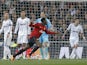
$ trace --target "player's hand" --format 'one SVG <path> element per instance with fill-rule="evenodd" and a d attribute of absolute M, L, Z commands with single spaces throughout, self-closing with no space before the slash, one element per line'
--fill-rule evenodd
<path fill-rule="evenodd" d="M 84 38 L 83 36 L 83 40 L 86 40 L 85 36 Z"/>
<path fill-rule="evenodd" d="M 7 38 L 8 38 L 10 34 L 7 34 Z"/>
<path fill-rule="evenodd" d="M 61 35 L 63 34 L 59 31 L 55 32 L 60 35 Z"/>
<path fill-rule="evenodd" d="M 14 38 L 18 37 L 16 36 L 18 35 L 14 34 Z"/>
<path fill-rule="evenodd" d="M 32 24 L 36 23 L 32 20 L 29 22 Z"/>
<path fill-rule="evenodd" d="M 62 38 L 63 39 L 66 37 L 63 35 Z"/>
<path fill-rule="evenodd" d="M 27 35 L 27 39 L 31 38 L 30 37 L 30 35 Z"/>

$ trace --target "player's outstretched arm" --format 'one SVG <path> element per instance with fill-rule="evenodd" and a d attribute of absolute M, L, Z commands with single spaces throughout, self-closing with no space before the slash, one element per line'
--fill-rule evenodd
<path fill-rule="evenodd" d="M 55 32 L 47 30 L 46 30 L 44 31 L 48 34 L 61 34 L 61 32 L 57 31 L 58 32 L 54 31 Z"/>
<path fill-rule="evenodd" d="M 64 35 L 63 33 L 62 39 L 64 39 L 66 34 L 68 30 L 65 30 Z"/>

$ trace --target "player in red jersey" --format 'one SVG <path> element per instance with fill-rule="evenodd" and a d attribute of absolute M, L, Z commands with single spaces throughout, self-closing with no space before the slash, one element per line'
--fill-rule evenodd
<path fill-rule="evenodd" d="M 59 32 L 52 32 L 47 30 L 45 25 L 47 24 L 46 21 L 46 20 L 47 19 L 43 18 L 41 19 L 42 23 L 33 24 L 32 22 L 30 25 L 32 27 L 34 27 L 34 29 L 31 33 L 29 37 L 30 39 L 29 38 L 29 42 L 27 46 L 28 47 L 26 47 L 22 49 L 17 53 L 15 54 L 11 57 L 11 61 L 13 61 L 17 55 L 21 54 L 22 53 L 26 50 L 32 47 L 35 43 L 39 43 L 39 41 L 37 40 L 41 35 L 44 31 L 45 32 L 48 34 L 59 34 Z M 39 48 L 39 46 L 36 47 Z"/>

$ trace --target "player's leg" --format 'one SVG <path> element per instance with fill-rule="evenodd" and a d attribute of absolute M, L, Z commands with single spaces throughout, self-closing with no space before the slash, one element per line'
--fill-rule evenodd
<path fill-rule="evenodd" d="M 74 48 L 74 40 L 72 39 L 70 39 L 70 43 L 72 50 L 70 57 L 70 59 L 74 59 L 76 55 L 75 54 L 76 48 Z"/>
<path fill-rule="evenodd" d="M 24 35 L 22 39 L 23 39 L 22 49 L 23 48 L 25 48 L 28 42 L 28 40 L 27 35 Z M 26 59 L 26 51 L 24 51 L 23 54 L 23 59 Z"/>
<path fill-rule="evenodd" d="M 44 58 L 43 47 L 41 47 L 40 49 L 40 53 L 43 60 Z M 42 45 L 43 42 L 43 39 L 42 34 L 39 39 L 39 41 Z"/>
<path fill-rule="evenodd" d="M 7 47 L 6 42 L 7 38 L 5 34 L 4 36 L 4 44 L 3 49 L 4 47 L 3 52 L 3 58 L 4 60 L 7 59 Z"/>
<path fill-rule="evenodd" d="M 26 59 L 26 51 L 24 51 L 23 54 L 23 59 Z M 25 48 L 26 47 L 26 43 L 23 43 L 22 48 Z"/>
<path fill-rule="evenodd" d="M 17 51 L 21 50 L 22 48 L 22 39 L 23 35 L 18 35 L 17 42 L 18 46 L 17 47 Z M 22 54 L 18 55 L 17 55 L 16 59 L 20 59 L 21 56 L 22 58 Z M 16 53 L 17 53 L 17 52 L 16 51 Z"/>
<path fill-rule="evenodd" d="M 76 59 L 80 59 L 79 55 L 80 53 L 79 51 L 78 53 L 78 48 L 79 44 L 77 39 L 75 42 L 76 48 Z"/>
<path fill-rule="evenodd" d="M 49 55 L 48 50 L 49 44 L 48 35 L 43 35 L 42 37 L 43 41 L 42 46 L 44 47 L 42 47 L 44 59 L 49 59 Z"/>
<path fill-rule="evenodd" d="M 7 52 L 9 60 L 11 56 L 11 52 L 10 48 L 12 36 L 11 34 L 7 39 Z"/>
<path fill-rule="evenodd" d="M 25 48 L 22 49 L 17 52 L 17 53 L 12 56 L 11 61 L 13 61 L 17 55 L 18 55 L 22 53 L 33 46 L 35 44 L 36 40 L 35 36 L 34 38 L 33 36 L 31 39 L 30 37 L 30 40 Z"/>
<path fill-rule="evenodd" d="M 38 50 L 38 48 L 40 48 L 42 46 L 39 41 L 40 40 L 36 40 L 36 44 L 33 49 L 29 55 L 31 56 L 34 52 Z"/>
<path fill-rule="evenodd" d="M 16 53 L 20 50 L 22 49 L 22 44 L 18 44 L 17 46 L 17 50 L 14 52 Z M 17 54 L 16 59 L 20 59 L 22 56 L 22 54 L 19 55 L 18 56 Z"/>
<path fill-rule="evenodd" d="M 76 53 L 78 45 L 78 42 L 75 42 L 78 40 L 73 40 L 73 44 L 72 42 L 71 45 L 72 49 L 73 49 L 71 54 L 70 57 L 72 59 L 76 58 L 74 57 L 77 56 L 77 53 Z"/>
<path fill-rule="evenodd" d="M 48 53 L 49 42 L 47 41 L 46 43 L 46 39 L 43 43 L 43 48 L 42 46 L 44 57 L 44 59 L 49 59 L 49 51 Z"/>
<path fill-rule="evenodd" d="M 3 59 L 6 60 L 7 58 L 7 46 L 5 44 L 4 46 L 3 49 L 4 47 L 3 52 Z"/>
<path fill-rule="evenodd" d="M 78 47 L 76 51 L 77 55 L 76 59 L 81 59 L 82 57 L 83 47 Z"/>

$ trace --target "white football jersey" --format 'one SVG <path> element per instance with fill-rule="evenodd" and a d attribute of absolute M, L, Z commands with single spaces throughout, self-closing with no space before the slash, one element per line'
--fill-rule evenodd
<path fill-rule="evenodd" d="M 23 19 L 21 17 L 17 19 L 16 27 L 15 28 L 15 32 L 13 33 L 17 34 L 18 31 L 18 35 L 27 35 L 31 33 L 31 28 L 29 27 L 30 21 L 30 19 L 26 17 Z"/>
<path fill-rule="evenodd" d="M 67 30 L 70 30 L 70 39 L 74 38 L 77 39 L 75 38 L 79 39 L 79 33 L 83 33 L 83 29 L 81 25 L 80 24 L 76 26 L 75 27 L 74 23 L 72 23 L 68 26 Z"/>
<path fill-rule="evenodd" d="M 3 20 L 2 26 L 0 30 L 0 35 L 3 31 L 4 33 L 4 35 L 10 33 L 8 34 L 12 34 L 12 28 L 13 24 L 11 20 L 9 19 L 7 20 Z"/>

